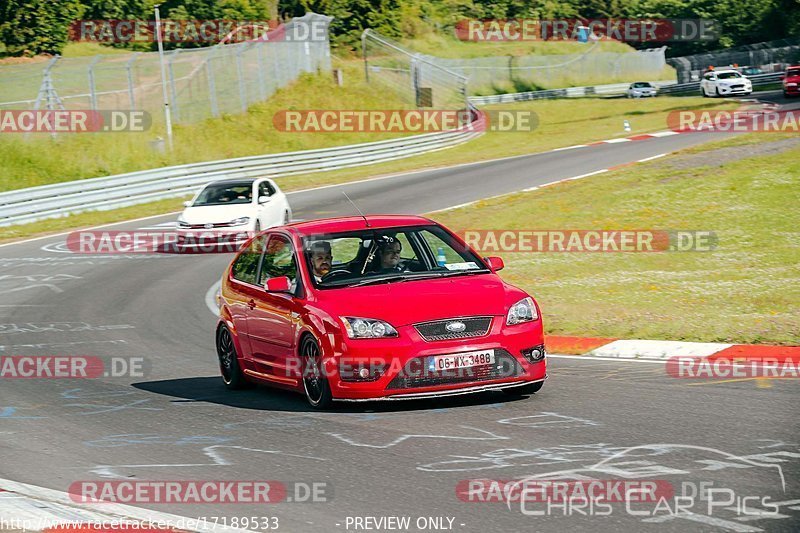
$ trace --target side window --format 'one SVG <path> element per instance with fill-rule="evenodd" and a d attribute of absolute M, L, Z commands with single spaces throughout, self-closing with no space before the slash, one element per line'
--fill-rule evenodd
<path fill-rule="evenodd" d="M 275 277 L 285 276 L 289 278 L 291 284 L 294 285 L 297 277 L 297 266 L 293 246 L 287 237 L 282 235 L 272 235 L 269 240 L 262 265 L 260 284 L 265 283 L 267 279 Z"/>
<path fill-rule="evenodd" d="M 268 181 L 264 181 L 259 184 L 259 196 L 273 196 L 276 192 L 275 188 Z"/>
<path fill-rule="evenodd" d="M 256 239 L 243 251 L 240 254 L 232 265 L 231 273 L 233 278 L 239 281 L 252 284 L 257 284 L 257 277 L 259 261 L 264 249 L 264 242 L 266 237 L 261 237 Z"/>

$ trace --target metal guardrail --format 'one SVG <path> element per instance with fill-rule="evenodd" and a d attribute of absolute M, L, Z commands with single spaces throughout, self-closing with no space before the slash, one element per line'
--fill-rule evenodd
<path fill-rule="evenodd" d="M 484 96 L 474 96 L 469 98 L 470 103 L 474 105 L 482 105 L 542 99 L 581 97 L 598 95 L 607 96 L 624 95 L 631 83 L 617 83 L 595 86 L 574 87 L 537 91 L 533 91 Z M 651 83 L 660 88 L 674 84 L 672 81 L 655 81 Z"/>
<path fill-rule="evenodd" d="M 200 186 L 216 179 L 227 178 L 276 177 L 359 166 L 392 160 L 441 149 L 465 142 L 482 134 L 484 129 L 483 117 L 476 113 L 474 121 L 461 129 L 417 135 L 396 139 L 314 150 L 240 158 L 174 166 L 110 176 L 35 187 L 0 193 L 0 226 L 34 222 L 44 219 L 61 217 L 86 211 L 112 209 L 157 200 L 193 194 Z"/>
<path fill-rule="evenodd" d="M 676 94 L 688 92 L 700 92 L 700 80 L 692 82 L 679 84 L 675 84 L 660 88 L 659 92 L 662 94 Z M 759 75 L 746 76 L 752 83 L 753 87 L 762 86 L 780 82 L 783 76 L 784 72 L 775 72 L 777 73 L 757 74 Z"/>
<path fill-rule="evenodd" d="M 504 94 L 485 96 L 477 96 L 468 98 L 472 105 L 482 105 L 542 99 L 548 99 L 592 96 L 596 95 L 611 96 L 625 94 L 630 84 L 626 83 L 620 83 L 596 86 L 578 87 Z M 656 81 L 651 83 L 659 87 L 659 94 L 678 94 L 687 92 L 700 91 L 700 81 L 678 84 L 671 81 Z M 754 87 L 767 85 L 778 82 L 782 79 L 783 72 L 746 76 L 751 80 Z"/>

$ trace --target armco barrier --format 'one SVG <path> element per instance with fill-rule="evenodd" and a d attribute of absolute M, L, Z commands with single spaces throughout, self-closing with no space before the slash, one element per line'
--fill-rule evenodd
<path fill-rule="evenodd" d="M 618 83 L 595 86 L 574 87 L 548 90 L 532 91 L 485 96 L 474 96 L 469 98 L 470 103 L 474 105 L 482 105 L 541 99 L 548 99 L 593 96 L 596 95 L 611 96 L 624 95 L 631 83 Z M 655 81 L 651 83 L 660 88 L 673 84 L 675 81 Z"/>
<path fill-rule="evenodd" d="M 388 161 L 432 151 L 460 144 L 482 134 L 484 123 L 480 115 L 476 114 L 477 119 L 467 127 L 457 130 L 424 134 L 389 140 L 316 150 L 248 157 L 167 167 L 99 178 L 94 178 L 16 190 L 0 193 L 0 226 L 28 223 L 48 218 L 55 218 L 92 210 L 103 210 L 129 206 L 150 201 L 192 194 L 200 187 L 210 181 L 226 178 L 275 177 L 352 167 Z"/>
<path fill-rule="evenodd" d="M 660 88 L 659 92 L 662 94 L 678 94 L 695 92 L 699 94 L 700 88 L 700 81 L 698 81 L 680 84 L 675 84 Z M 756 87 L 768 85 L 780 82 L 783 78 L 783 72 L 777 72 L 775 73 L 771 73 L 748 76 L 747 77 L 752 83 L 753 87 Z"/>
<path fill-rule="evenodd" d="M 470 103 L 477 106 L 482 105 L 534 100 L 592 96 L 597 95 L 612 96 L 625 94 L 630 84 L 626 83 L 618 83 L 598 86 L 576 87 L 495 95 L 485 96 L 475 96 L 469 98 Z M 700 81 L 681 84 L 677 84 L 672 81 L 657 81 L 652 83 L 659 88 L 659 94 L 677 94 L 695 92 L 699 93 L 700 87 Z M 784 73 L 779 72 L 747 76 L 752 82 L 754 88 L 780 82 Z"/>

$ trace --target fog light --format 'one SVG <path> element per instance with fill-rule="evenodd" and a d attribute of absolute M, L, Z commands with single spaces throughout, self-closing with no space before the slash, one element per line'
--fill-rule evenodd
<path fill-rule="evenodd" d="M 354 361 L 344 360 L 340 362 L 339 373 L 341 380 L 347 382 L 370 382 L 378 380 L 383 375 L 386 366 L 383 361 Z"/>
<path fill-rule="evenodd" d="M 535 363 L 543 360 L 546 356 L 546 351 L 544 345 L 539 345 L 527 349 L 523 349 L 522 353 L 528 362 Z"/>

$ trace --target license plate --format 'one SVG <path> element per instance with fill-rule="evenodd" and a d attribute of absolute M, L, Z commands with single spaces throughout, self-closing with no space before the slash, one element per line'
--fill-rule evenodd
<path fill-rule="evenodd" d="M 430 371 L 440 371 L 479 366 L 488 365 L 495 363 L 495 354 L 493 349 L 488 350 L 484 350 L 451 355 L 434 356 L 430 358 L 429 367 Z"/>

